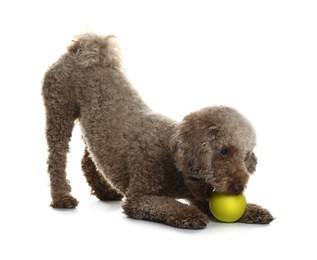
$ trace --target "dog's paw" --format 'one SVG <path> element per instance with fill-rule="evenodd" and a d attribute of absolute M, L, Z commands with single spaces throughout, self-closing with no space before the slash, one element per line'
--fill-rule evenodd
<path fill-rule="evenodd" d="M 115 190 L 103 191 L 97 191 L 93 190 L 92 189 L 91 194 L 96 196 L 99 200 L 104 201 L 118 201 L 122 200 L 123 196 L 116 191 Z"/>
<path fill-rule="evenodd" d="M 79 202 L 73 197 L 70 195 L 66 195 L 55 198 L 54 198 L 51 204 L 51 207 L 56 208 L 67 208 L 71 209 L 72 208 L 76 208 Z"/>
<path fill-rule="evenodd" d="M 272 220 L 273 222 L 274 218 L 268 210 L 263 208 L 259 206 L 254 204 L 249 203 L 248 202 L 247 207 L 245 214 L 239 220 L 239 222 L 251 224 L 269 224 Z"/>
<path fill-rule="evenodd" d="M 171 218 L 167 220 L 168 224 L 174 226 L 178 228 L 191 229 L 201 229 L 205 227 L 208 223 L 209 219 L 207 215 L 203 213 L 195 207 L 193 206 L 187 206 L 182 212 L 178 212 L 178 214 L 169 217 Z"/>

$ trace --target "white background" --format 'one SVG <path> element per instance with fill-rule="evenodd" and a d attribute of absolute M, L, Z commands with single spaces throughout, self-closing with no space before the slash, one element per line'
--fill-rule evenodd
<path fill-rule="evenodd" d="M 317 212 L 316 207 L 316 131 L 316 95 L 314 91 L 317 85 L 317 1 L 268 0 L 264 1 L 161 1 L 93 1 L 22 1 L 1 1 L 0 6 L 0 121 L 1 154 L 0 187 L 0 259 L 9 259 L 194 259 L 287 259 L 291 257 L 299 259 L 316 259 Z M 73 36 L 89 30 L 105 34 L 112 33 L 119 37 L 127 74 L 140 94 L 154 110 L 178 120 L 188 113 L 205 106 L 220 104 L 235 107 L 247 116 L 257 130 L 258 140 L 256 151 L 259 162 L 257 171 L 250 181 L 246 192 L 247 200 L 268 208 L 277 219 L 268 226 L 255 225 L 211 223 L 202 231 L 181 230 L 155 223 L 128 219 L 122 212 L 120 203 L 103 203 L 90 195 L 80 168 L 80 160 L 83 149 L 78 128 L 74 130 L 68 167 L 68 174 L 73 186 L 73 195 L 81 202 L 76 210 L 55 210 L 49 207 L 50 202 L 48 180 L 46 169 L 45 113 L 41 95 L 41 81 L 46 70 L 66 49 Z"/>

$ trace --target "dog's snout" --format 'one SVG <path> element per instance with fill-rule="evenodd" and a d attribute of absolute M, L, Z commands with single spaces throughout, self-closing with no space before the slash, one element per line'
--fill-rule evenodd
<path fill-rule="evenodd" d="M 231 189 L 233 193 L 239 194 L 243 192 L 244 188 L 244 186 L 242 184 L 236 183 L 232 185 L 232 189 Z"/>

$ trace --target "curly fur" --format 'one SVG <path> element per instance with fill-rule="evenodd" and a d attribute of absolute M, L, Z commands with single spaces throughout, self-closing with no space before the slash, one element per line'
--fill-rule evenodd
<path fill-rule="evenodd" d="M 98 66 L 114 68 L 121 69 L 121 58 L 118 45 L 117 44 L 116 37 L 112 35 L 104 36 L 98 36 L 94 34 L 86 33 L 87 34 L 78 35 L 75 39 L 74 43 L 68 47 L 68 53 L 72 56 L 77 60 L 77 64 L 85 68 L 93 66 Z"/>
<path fill-rule="evenodd" d="M 102 200 L 119 200 L 124 196 L 123 210 L 131 218 L 161 222 L 175 227 L 196 229 L 203 228 L 208 222 L 208 199 L 214 190 L 221 192 L 240 193 L 245 189 L 250 175 L 256 170 L 256 158 L 253 151 L 256 141 L 254 129 L 245 117 L 232 108 L 220 106 L 204 108 L 187 116 L 179 123 L 155 113 L 143 102 L 122 71 L 120 55 L 114 36 L 100 36 L 93 34 L 85 34 L 77 37 L 66 53 L 54 64 L 49 68 L 44 78 L 42 92 L 46 109 L 47 128 L 46 134 L 49 151 L 48 162 L 48 170 L 51 185 L 52 207 L 73 208 L 79 203 L 70 193 L 72 188 L 66 178 L 66 157 L 75 119 L 79 120 L 86 148 L 82 163 L 82 167 L 93 194 Z M 240 221 L 247 223 L 269 223 L 274 219 L 267 210 L 250 203 L 245 214 Z M 175 199 L 185 198 L 190 204 L 183 204 Z"/>

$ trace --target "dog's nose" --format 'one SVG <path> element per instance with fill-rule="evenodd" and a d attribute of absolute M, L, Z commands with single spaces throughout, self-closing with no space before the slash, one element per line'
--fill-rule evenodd
<path fill-rule="evenodd" d="M 243 192 L 244 188 L 244 186 L 240 184 L 236 183 L 234 185 L 233 183 L 232 189 L 231 189 L 233 193 L 239 194 Z"/>

